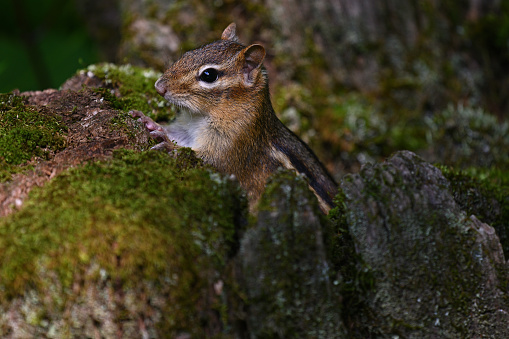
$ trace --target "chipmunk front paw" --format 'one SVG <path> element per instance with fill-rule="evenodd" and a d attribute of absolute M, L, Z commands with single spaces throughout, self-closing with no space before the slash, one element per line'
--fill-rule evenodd
<path fill-rule="evenodd" d="M 142 122 L 145 126 L 154 140 L 159 141 L 159 143 L 151 148 L 155 150 L 163 150 L 169 152 L 173 151 L 176 147 L 175 143 L 169 138 L 164 128 L 149 117 L 145 116 L 141 111 L 135 110 L 129 112 L 133 118 L 138 118 L 138 121 Z"/>

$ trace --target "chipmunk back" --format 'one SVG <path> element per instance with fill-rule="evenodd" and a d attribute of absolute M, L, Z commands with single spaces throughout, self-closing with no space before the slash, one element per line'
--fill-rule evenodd
<path fill-rule="evenodd" d="M 157 92 L 167 100 L 181 109 L 172 123 L 166 126 L 160 126 L 138 111 L 132 114 L 141 118 L 153 135 L 163 140 L 162 144 L 166 147 L 174 141 L 180 146 L 192 148 L 199 157 L 222 172 L 235 175 L 243 188 L 247 191 L 251 206 L 255 206 L 264 189 L 267 178 L 280 167 L 294 170 L 308 177 L 310 187 L 317 197 L 323 212 L 327 213 L 333 205 L 333 198 L 337 192 L 337 187 L 333 180 L 308 146 L 293 133 L 276 117 L 270 99 L 267 76 L 262 64 L 265 57 L 265 50 L 261 45 L 255 44 L 246 47 L 240 43 L 235 31 L 235 24 L 230 24 L 224 31 L 220 40 L 188 52 L 167 69 L 155 85 Z"/>

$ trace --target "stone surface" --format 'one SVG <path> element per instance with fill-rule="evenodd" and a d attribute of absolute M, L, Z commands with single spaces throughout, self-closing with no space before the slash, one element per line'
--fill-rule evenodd
<path fill-rule="evenodd" d="M 386 162 L 366 167 L 358 174 L 345 177 L 341 186 L 345 193 L 346 219 L 359 259 L 356 266 L 371 280 L 371 287 L 366 289 L 364 295 L 359 295 L 362 305 L 360 314 L 354 315 L 360 326 L 372 334 L 385 336 L 420 337 L 502 337 L 506 334 L 509 321 L 509 307 L 507 296 L 508 269 L 501 246 L 493 228 L 481 222 L 474 216 L 468 216 L 458 207 L 449 191 L 449 184 L 437 168 L 425 162 L 410 152 L 399 152 Z"/>
<path fill-rule="evenodd" d="M 251 338 L 346 338 L 346 332 L 341 317 L 340 298 L 335 278 L 328 264 L 324 235 L 325 221 L 305 180 L 289 172 L 278 173 L 269 185 L 262 200 L 255 227 L 247 231 L 243 238 L 239 255 L 242 264 L 243 278 L 247 295 L 247 322 Z"/>

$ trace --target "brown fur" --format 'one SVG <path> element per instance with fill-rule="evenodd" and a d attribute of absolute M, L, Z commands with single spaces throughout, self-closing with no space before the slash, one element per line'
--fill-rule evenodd
<path fill-rule="evenodd" d="M 255 205 L 263 191 L 268 177 L 280 167 L 294 169 L 308 178 L 310 187 L 319 199 L 321 209 L 327 214 L 333 204 L 332 200 L 337 191 L 336 184 L 307 145 L 283 125 L 274 113 L 270 99 L 267 79 L 262 64 L 265 54 L 264 48 L 259 45 L 245 46 L 239 43 L 235 31 L 235 25 L 231 23 L 222 34 L 222 39 L 186 53 L 166 71 L 156 84 L 159 93 L 169 101 L 185 110 L 179 113 L 175 121 L 165 128 L 169 140 L 176 140 L 179 145 L 193 148 L 198 156 L 222 172 L 235 175 L 248 193 L 251 205 Z M 220 74 L 215 82 L 209 83 L 200 80 L 200 72 L 208 68 L 214 68 Z"/>

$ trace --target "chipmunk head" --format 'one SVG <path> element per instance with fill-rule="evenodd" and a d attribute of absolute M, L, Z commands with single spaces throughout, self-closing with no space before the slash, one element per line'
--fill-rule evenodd
<path fill-rule="evenodd" d="M 236 27 L 233 22 L 222 33 L 221 39 L 197 49 L 185 53 L 181 58 L 168 68 L 155 85 L 157 92 L 170 102 L 178 106 L 186 108 L 191 112 L 212 115 L 224 115 L 229 112 L 235 111 L 236 106 L 242 105 L 243 100 L 253 100 L 266 86 L 267 81 L 262 69 L 262 63 L 265 56 L 265 49 L 260 45 L 254 44 L 246 47 L 240 43 L 235 31 Z"/>

